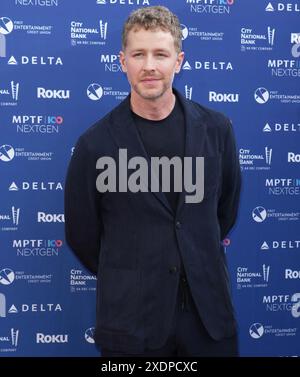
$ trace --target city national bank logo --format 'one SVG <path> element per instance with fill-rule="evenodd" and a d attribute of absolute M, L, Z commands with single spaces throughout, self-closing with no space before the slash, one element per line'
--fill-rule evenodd
<path fill-rule="evenodd" d="M 84 336 L 87 343 L 91 344 L 95 344 L 94 336 L 95 332 L 95 328 L 93 327 L 89 328 L 85 331 L 85 332 Z"/>
<path fill-rule="evenodd" d="M 292 43 L 291 53 L 294 58 L 299 58 L 300 56 L 300 33 L 291 33 L 291 45 Z"/>
<path fill-rule="evenodd" d="M 254 51 L 272 51 L 274 46 L 275 34 L 275 29 L 268 26 L 266 33 L 261 33 L 259 34 L 250 28 L 244 28 L 246 27 L 241 28 L 241 52 Z"/>
<path fill-rule="evenodd" d="M 142 6 L 151 5 L 150 2 L 150 0 L 96 0 L 96 4 L 101 5 L 131 5 Z"/>
<path fill-rule="evenodd" d="M 120 101 L 118 100 L 123 100 L 128 96 L 129 92 L 125 91 L 116 90 L 111 87 L 102 87 L 100 84 L 96 83 L 91 83 L 87 88 L 87 89 L 86 93 L 88 98 L 93 101 L 97 101 L 101 99 L 102 97 L 106 96 L 113 97 L 115 100 Z"/>
<path fill-rule="evenodd" d="M 269 2 L 266 7 L 265 10 L 267 12 L 300 12 L 300 7 L 299 3 L 293 2 L 295 3 L 285 3 L 281 2 L 273 5 L 273 3 Z"/>
<path fill-rule="evenodd" d="M 298 94 L 281 94 L 277 91 L 274 90 L 270 91 L 267 89 L 263 87 L 258 87 L 254 92 L 254 97 L 255 101 L 259 104 L 265 104 L 270 100 L 275 101 L 279 101 L 280 103 L 287 104 L 300 103 L 300 95 Z"/>
<path fill-rule="evenodd" d="M 266 123 L 262 129 L 263 132 L 268 133 L 276 133 L 279 135 L 291 133 L 296 132 L 300 132 L 300 123 L 276 123 L 270 124 L 272 123 Z"/>
<path fill-rule="evenodd" d="M 96 291 L 96 285 L 95 283 L 97 279 L 95 275 L 87 274 L 85 273 L 81 270 L 75 269 L 71 269 L 70 274 L 70 288 L 71 292 Z"/>
<path fill-rule="evenodd" d="M 51 161 L 51 160 L 53 156 L 53 152 L 42 152 L 30 151 L 26 151 L 25 148 L 14 148 L 10 145 L 7 144 L 0 146 L 0 161 L 6 162 L 10 162 L 12 159 L 17 158 L 24 158 L 28 160 L 29 161 Z"/>
<path fill-rule="evenodd" d="M 0 101 L 0 106 L 17 106 L 17 103 L 19 99 L 19 83 L 17 82 L 11 81 L 10 84 L 10 88 L 4 88 L 0 87 L 0 97 L 1 103 Z"/>
<path fill-rule="evenodd" d="M 263 241 L 263 242 L 260 247 L 260 250 L 264 251 L 277 250 L 286 250 L 286 249 L 296 251 L 300 250 L 300 240 L 283 240 L 277 241 L 279 240 L 274 240 L 272 241 L 267 241 L 269 242 Z"/>
<path fill-rule="evenodd" d="M 57 134 L 61 131 L 64 119 L 61 115 L 13 115 L 12 118 L 11 124 L 16 126 L 15 128 L 17 133 L 30 134 L 39 134 L 43 135 L 52 134 Z"/>
<path fill-rule="evenodd" d="M 8 285 L 12 284 L 15 279 L 15 275 L 14 271 L 9 268 L 5 268 L 1 270 L 0 271 L 0 284 L 4 285 Z"/>
<path fill-rule="evenodd" d="M 252 210 L 252 218 L 254 222 L 260 223 L 264 222 L 267 219 L 272 219 L 280 221 L 298 221 L 300 217 L 300 212 L 278 212 L 274 209 L 267 209 L 261 206 L 258 206 Z"/>
<path fill-rule="evenodd" d="M 200 41 L 211 41 L 209 42 L 216 41 L 223 41 L 224 33 L 225 32 L 222 32 L 200 31 L 197 27 L 189 27 L 183 24 L 181 24 L 182 38 L 183 41 L 189 37 L 191 38 L 195 37 L 200 39 Z"/>
<path fill-rule="evenodd" d="M 256 288 L 267 287 L 268 285 L 270 274 L 270 266 L 263 264 L 262 267 L 261 271 L 250 271 L 248 267 L 237 267 L 237 289 L 248 288 Z"/>
<path fill-rule="evenodd" d="M 61 182 L 50 181 L 46 182 L 42 181 L 36 181 L 32 182 L 24 181 L 19 183 L 13 182 L 9 185 L 8 190 L 16 192 L 17 191 L 61 191 L 63 190 L 63 186 Z"/>
<path fill-rule="evenodd" d="M 265 306 L 265 310 L 269 312 L 278 312 L 289 311 L 294 318 L 299 318 L 300 316 L 300 293 L 296 293 L 292 294 L 285 294 L 275 295 L 277 294 L 263 296 L 262 300 L 262 304 Z"/>
<path fill-rule="evenodd" d="M 235 0 L 186 0 L 186 4 L 190 6 L 190 12 L 208 14 L 229 14 L 231 11 L 231 9 L 235 2 Z"/>
<path fill-rule="evenodd" d="M 186 99 L 191 100 L 192 100 L 192 97 L 193 87 L 189 87 L 188 85 L 185 85 L 185 95 Z"/>
<path fill-rule="evenodd" d="M 6 224 L 0 228 L 3 231 L 16 231 L 18 228 L 20 217 L 20 208 L 17 208 L 13 206 L 11 208 L 11 212 L 9 213 L 0 213 L 0 224 L 4 224 L 2 223 Z"/>
<path fill-rule="evenodd" d="M 15 0 L 15 5 L 28 6 L 34 6 L 47 7 L 58 6 L 58 0 Z"/>
<path fill-rule="evenodd" d="M 282 196 L 292 196 L 299 195 L 300 193 L 300 179 L 288 178 L 267 178 L 265 181 L 265 186 L 269 195 Z"/>
<path fill-rule="evenodd" d="M 48 257 L 57 256 L 61 253 L 61 249 L 63 245 L 63 241 L 58 239 L 14 239 L 12 242 L 12 247 L 16 252 L 16 256 L 27 257 Z"/>
<path fill-rule="evenodd" d="M 297 328 L 275 328 L 274 329 L 272 325 L 264 325 L 260 323 L 253 323 L 249 328 L 249 335 L 252 339 L 257 340 L 263 337 L 268 336 L 282 337 L 289 336 L 296 336 L 297 332 Z"/>
<path fill-rule="evenodd" d="M 7 333 L 6 335 L 0 334 L 0 351 L 1 353 L 8 352 L 15 352 L 18 345 L 19 339 L 19 330 L 12 328 L 11 329 L 9 335 Z M 0 304 L 1 306 L 1 301 Z"/>
<path fill-rule="evenodd" d="M 71 45 L 74 46 L 80 45 L 82 46 L 87 45 L 91 46 L 92 45 L 105 45 L 106 43 L 108 26 L 108 22 L 104 22 L 104 21 L 100 19 L 97 26 L 95 24 L 91 25 L 87 25 L 83 22 L 77 21 L 71 21 L 70 27 Z"/>
<path fill-rule="evenodd" d="M 265 149 L 264 154 L 260 154 L 254 153 L 249 149 L 240 148 L 239 151 L 239 161 L 241 169 L 241 170 L 245 171 L 264 170 L 270 170 L 271 165 L 272 161 L 272 155 L 273 149 L 268 147 L 265 147 Z"/>
<path fill-rule="evenodd" d="M 62 58 L 58 56 L 23 56 L 19 57 L 11 56 L 10 57 L 7 62 L 7 64 L 12 66 L 23 65 L 31 65 L 50 66 L 62 66 L 63 64 Z"/>

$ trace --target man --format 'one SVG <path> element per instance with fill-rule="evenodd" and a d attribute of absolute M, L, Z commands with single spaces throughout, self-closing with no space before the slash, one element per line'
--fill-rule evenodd
<path fill-rule="evenodd" d="M 234 356 L 238 355 L 235 317 L 230 296 L 230 289 L 224 252 L 221 242 L 235 223 L 240 187 L 240 173 L 230 121 L 222 115 L 183 98 L 172 86 L 174 74 L 179 72 L 184 56 L 181 50 L 181 31 L 178 18 L 165 7 L 155 6 L 139 9 L 130 15 L 124 26 L 120 62 L 131 86 L 131 94 L 123 102 L 80 137 L 68 170 L 65 195 L 66 237 L 68 243 L 85 266 L 97 275 L 97 313 L 95 339 L 104 356 Z M 151 170 L 151 164 L 159 161 L 162 165 Z"/>

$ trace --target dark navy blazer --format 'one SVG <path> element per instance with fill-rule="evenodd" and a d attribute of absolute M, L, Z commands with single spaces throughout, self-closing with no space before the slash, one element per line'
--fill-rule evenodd
<path fill-rule="evenodd" d="M 89 270 L 97 274 L 97 312 L 95 338 L 97 345 L 118 351 L 142 352 L 145 347 L 158 348 L 162 346 L 168 335 L 175 306 L 179 281 L 180 259 L 182 258 L 189 286 L 201 319 L 210 336 L 216 340 L 236 334 L 236 323 L 230 295 L 230 286 L 224 251 L 221 242 L 235 223 L 238 206 L 240 187 L 240 172 L 231 123 L 225 116 L 186 99 L 174 90 L 184 110 L 186 129 L 185 156 L 193 157 L 204 157 L 205 184 L 204 199 L 199 203 L 185 203 L 185 192 L 180 193 L 177 213 L 173 213 L 164 192 L 113 192 L 99 193 L 96 188 L 96 179 L 100 171 L 95 169 L 98 157 L 111 156 L 118 162 L 119 148 L 127 148 L 128 158 L 142 156 L 150 162 L 132 119 L 129 97 L 81 136 L 78 141 L 68 169 L 65 191 L 65 218 L 66 240 L 80 260 Z"/>

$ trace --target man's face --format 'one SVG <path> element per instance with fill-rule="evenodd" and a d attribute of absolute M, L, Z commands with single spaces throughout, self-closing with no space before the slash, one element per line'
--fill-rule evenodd
<path fill-rule="evenodd" d="M 170 32 L 167 32 L 160 29 L 154 30 L 146 30 L 142 28 L 138 30 L 133 29 L 128 33 L 127 44 L 125 50 L 120 52 L 120 61 L 123 70 L 127 75 L 128 80 L 131 86 L 132 95 L 138 95 L 140 98 L 152 100 L 162 97 L 163 95 L 172 91 L 172 83 L 174 78 L 174 74 L 180 71 L 181 64 L 184 56 L 183 52 L 178 53 L 175 48 L 174 39 Z"/>

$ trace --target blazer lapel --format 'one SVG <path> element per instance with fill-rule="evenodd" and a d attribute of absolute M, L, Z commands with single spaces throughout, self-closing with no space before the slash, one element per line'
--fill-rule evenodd
<path fill-rule="evenodd" d="M 206 131 L 207 127 L 205 123 L 205 116 L 201 117 L 192 102 L 187 100 L 178 92 L 174 90 L 181 104 L 184 111 L 185 125 L 186 140 L 185 141 L 185 157 L 192 157 L 193 171 L 193 183 L 195 183 L 195 171 L 196 157 L 200 157 L 204 156 L 203 152 L 203 148 L 206 137 Z M 182 209 L 185 202 L 186 195 L 192 195 L 185 190 L 184 180 L 183 182 L 183 189 L 179 196 L 176 214 L 176 218 Z"/>
<path fill-rule="evenodd" d="M 151 192 L 151 179 L 159 179 L 157 176 L 151 177 L 151 162 L 149 157 L 145 149 L 139 134 L 134 123 L 130 108 L 130 94 L 111 114 L 110 130 L 111 134 L 117 145 L 120 149 L 127 149 L 128 160 L 133 157 L 137 156 L 142 157 L 147 161 L 148 169 L 148 189 L 164 206 L 170 213 L 174 215 L 174 214 L 166 197 L 163 192 Z"/>

